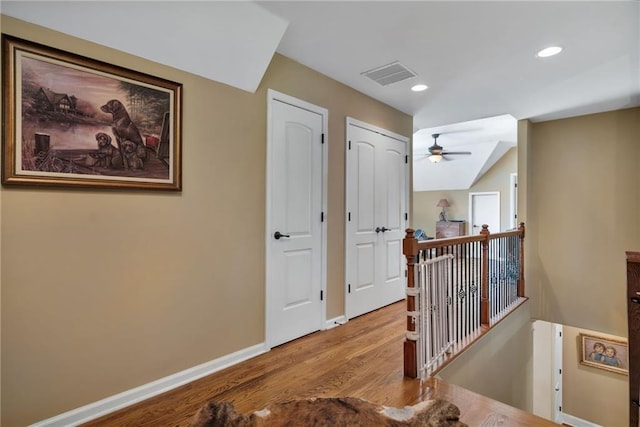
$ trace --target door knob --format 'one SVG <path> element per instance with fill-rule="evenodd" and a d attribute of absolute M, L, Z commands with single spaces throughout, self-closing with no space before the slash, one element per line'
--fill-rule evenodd
<path fill-rule="evenodd" d="M 382 231 L 383 230 L 379 227 L 376 227 L 375 232 L 378 233 Z"/>
<path fill-rule="evenodd" d="M 282 237 L 290 238 L 289 237 L 291 236 L 287 234 L 282 234 L 281 232 L 277 231 L 274 233 L 274 237 L 277 241 L 278 240 Z"/>
<path fill-rule="evenodd" d="M 392 229 L 388 228 L 387 228 L 383 226 L 381 229 L 382 232 L 390 231 Z"/>

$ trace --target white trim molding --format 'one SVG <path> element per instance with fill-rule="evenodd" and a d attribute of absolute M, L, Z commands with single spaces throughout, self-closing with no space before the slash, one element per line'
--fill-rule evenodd
<path fill-rule="evenodd" d="M 593 423 L 565 413 L 561 414 L 559 422 L 560 422 L 573 427 L 603 427 L 598 424 Z"/>
<path fill-rule="evenodd" d="M 53 427 L 76 426 L 168 391 L 259 355 L 269 351 L 264 343 L 255 345 L 204 363 L 146 384 L 55 416 L 35 423 L 30 427 Z"/>
<path fill-rule="evenodd" d="M 339 326 L 343 325 L 348 322 L 348 320 L 345 315 L 343 315 L 327 320 L 326 322 L 325 329 L 327 330 Z"/>

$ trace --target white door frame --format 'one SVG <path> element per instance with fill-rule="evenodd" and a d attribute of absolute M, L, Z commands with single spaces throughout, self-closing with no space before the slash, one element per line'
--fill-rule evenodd
<path fill-rule="evenodd" d="M 562 376 L 563 340 L 562 336 L 563 326 L 559 324 L 538 320 L 532 321 L 533 339 L 533 382 L 532 390 L 533 406 L 532 410 L 534 414 L 562 424 Z"/>
<path fill-rule="evenodd" d="M 562 405 L 563 401 L 562 397 L 563 389 L 562 373 L 563 363 L 563 325 L 554 323 L 552 327 L 553 334 L 552 351 L 552 357 L 553 361 L 552 366 L 552 383 L 553 389 L 552 394 L 553 422 L 562 423 L 563 419 Z"/>
<path fill-rule="evenodd" d="M 474 210 L 473 205 L 473 196 L 492 195 L 496 195 L 498 204 L 498 230 L 489 229 L 489 233 L 496 233 L 500 232 L 501 225 L 500 210 L 501 212 L 500 191 L 495 191 L 493 192 L 470 192 L 468 201 L 469 207 L 469 223 L 470 228 L 468 232 L 469 234 L 473 234 L 473 222 L 474 218 L 473 213 Z"/>
<path fill-rule="evenodd" d="M 348 297 L 349 293 L 348 285 L 349 287 L 348 266 L 350 261 L 348 257 L 350 240 L 347 230 L 349 221 L 348 215 L 349 209 L 349 196 L 348 191 L 350 179 L 353 179 L 347 167 L 348 163 L 350 132 L 350 126 L 353 125 L 388 137 L 402 142 L 406 144 L 406 155 L 408 156 L 410 145 L 410 139 L 406 137 L 368 123 L 350 117 L 346 117 L 345 128 L 346 126 L 345 153 L 345 214 L 344 218 L 345 222 L 345 252 L 344 287 L 345 317 L 347 322 L 350 318 L 349 301 Z M 410 168 L 408 166 L 405 173 L 405 209 L 406 215 L 404 224 L 408 224 L 409 216 L 409 197 L 410 173 Z M 408 163 L 408 157 L 406 157 Z"/>
<path fill-rule="evenodd" d="M 328 110 L 274 90 L 268 88 L 267 95 L 267 124 L 266 177 L 265 181 L 266 187 L 266 225 L 264 238 L 266 259 L 265 264 L 265 348 L 270 350 L 272 341 L 271 325 L 269 317 L 270 297 L 270 285 L 268 281 L 271 257 L 270 246 L 272 224 L 271 211 L 271 185 L 273 171 L 271 167 L 272 161 L 272 142 L 271 134 L 272 106 L 274 102 L 281 102 L 322 115 L 324 137 L 322 151 L 322 211 L 325 219 L 321 224 L 321 237 L 322 241 L 321 260 L 321 287 L 324 297 L 321 302 L 321 309 L 320 330 L 326 329 L 326 305 L 327 247 L 327 223 L 326 219 L 327 207 L 328 145 Z"/>
<path fill-rule="evenodd" d="M 518 173 L 511 173 L 510 176 L 510 218 L 509 220 L 510 228 L 515 228 L 519 227 L 517 214 L 518 214 L 517 204 L 518 198 L 518 187 L 517 189 L 518 181 Z"/>

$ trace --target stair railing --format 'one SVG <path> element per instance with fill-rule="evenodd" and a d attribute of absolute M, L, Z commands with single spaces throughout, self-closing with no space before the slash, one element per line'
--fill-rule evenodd
<path fill-rule="evenodd" d="M 491 234 L 485 224 L 478 235 L 418 241 L 414 236 L 414 230 L 408 228 L 403 243 L 403 252 L 407 261 L 407 331 L 404 346 L 404 375 L 413 378 L 432 375 L 466 347 L 526 300 L 524 274 L 524 242 L 525 228 L 522 222 L 517 230 Z"/>

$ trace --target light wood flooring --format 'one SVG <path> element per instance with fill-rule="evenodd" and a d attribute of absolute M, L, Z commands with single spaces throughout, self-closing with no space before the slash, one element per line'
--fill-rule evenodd
<path fill-rule="evenodd" d="M 444 398 L 457 405 L 461 411 L 461 420 L 471 426 L 551 426 L 558 425 L 538 417 L 440 380 L 434 379 L 423 382 L 403 377 L 403 346 L 406 317 L 406 307 L 403 301 L 351 320 L 344 325 L 325 331 L 314 333 L 275 348 L 266 353 L 183 386 L 85 424 L 87 426 L 184 426 L 200 407 L 210 400 L 228 401 L 234 404 L 238 412 L 250 412 L 261 409 L 272 403 L 311 397 L 359 397 L 377 404 L 400 407 L 435 398 Z"/>

